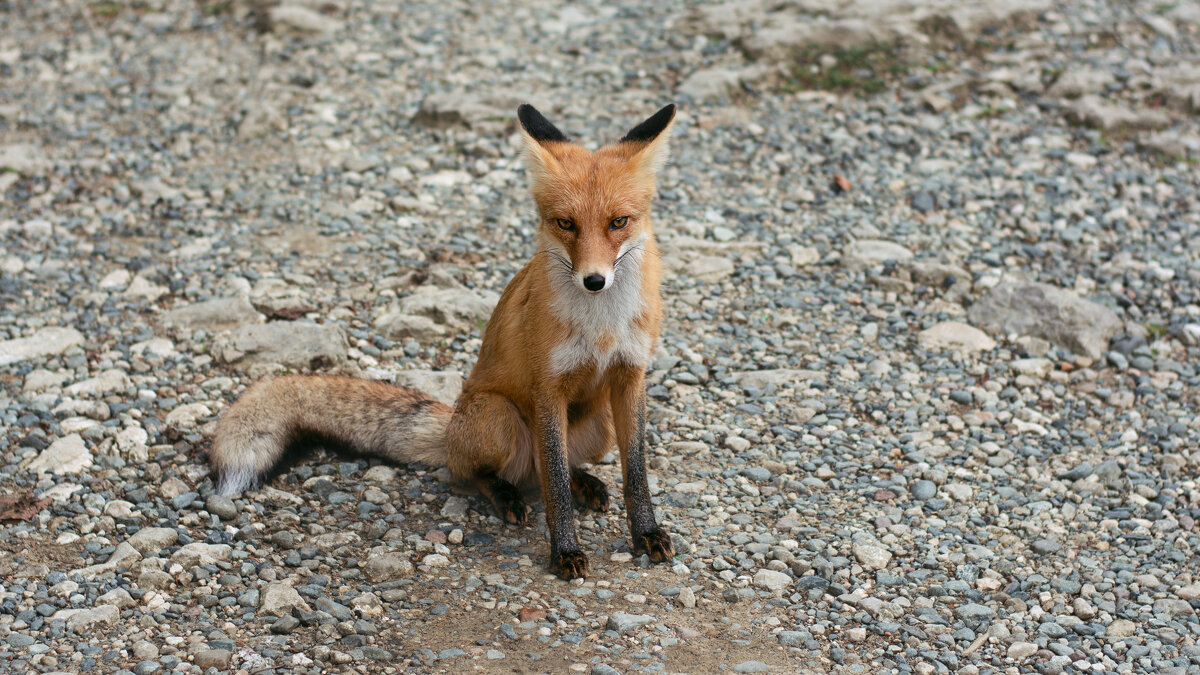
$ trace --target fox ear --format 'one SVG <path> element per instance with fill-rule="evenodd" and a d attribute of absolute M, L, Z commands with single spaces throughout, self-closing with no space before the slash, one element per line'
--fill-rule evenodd
<path fill-rule="evenodd" d="M 669 153 L 668 130 L 676 114 L 676 105 L 669 104 L 629 131 L 620 141 L 620 145 L 629 144 L 634 148 L 631 157 L 640 170 L 654 174 L 666 163 Z"/>
<path fill-rule="evenodd" d="M 557 170 L 558 163 L 547 144 L 564 143 L 569 142 L 568 138 L 531 105 L 523 104 L 516 109 L 525 142 L 525 161 L 535 186 Z"/>

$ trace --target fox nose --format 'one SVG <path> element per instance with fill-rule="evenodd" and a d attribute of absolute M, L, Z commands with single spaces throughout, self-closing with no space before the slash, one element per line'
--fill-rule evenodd
<path fill-rule="evenodd" d="M 605 285 L 605 277 L 600 274 L 593 273 L 584 277 L 583 282 L 584 287 L 589 291 L 596 292 L 602 290 Z"/>

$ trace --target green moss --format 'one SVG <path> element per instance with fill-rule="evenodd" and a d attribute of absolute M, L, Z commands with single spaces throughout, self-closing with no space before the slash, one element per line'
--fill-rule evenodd
<path fill-rule="evenodd" d="M 783 87 L 785 91 L 821 90 L 873 94 L 886 90 L 890 81 L 910 70 L 913 65 L 902 56 L 898 45 L 889 43 L 876 43 L 866 46 L 842 49 L 831 53 L 836 61 L 830 68 L 819 67 L 819 57 L 830 52 L 818 49 L 810 49 L 799 52 L 794 60 L 790 77 Z"/>

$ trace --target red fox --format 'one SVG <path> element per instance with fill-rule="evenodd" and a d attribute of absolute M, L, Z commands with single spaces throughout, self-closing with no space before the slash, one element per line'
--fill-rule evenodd
<path fill-rule="evenodd" d="M 447 466 L 454 478 L 474 484 L 507 523 L 524 524 L 530 513 L 518 486 L 538 477 L 550 539 L 550 570 L 565 580 L 586 577 L 589 564 L 576 535 L 572 498 L 583 507 L 604 511 L 610 503 L 606 486 L 581 466 L 598 461 L 616 444 L 619 449 L 632 550 L 660 563 L 673 557 L 672 538 L 656 523 L 647 481 L 645 371 L 658 336 L 661 315 L 659 257 L 652 229 L 651 208 L 657 173 L 668 157 L 668 131 L 677 110 L 670 104 L 628 132 L 619 142 L 591 153 L 576 144 L 527 103 L 516 110 L 525 143 L 525 158 L 539 217 L 538 252 L 510 281 L 487 323 L 479 357 L 453 409 L 419 392 L 385 383 L 340 376 L 283 376 L 252 385 L 220 418 L 209 457 L 220 473 L 219 492 L 231 496 L 255 485 L 282 460 L 290 445 L 307 440 L 327 441 L 387 460 Z"/>

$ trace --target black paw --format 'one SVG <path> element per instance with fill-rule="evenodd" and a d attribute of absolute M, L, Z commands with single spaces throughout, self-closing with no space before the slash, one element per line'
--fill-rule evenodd
<path fill-rule="evenodd" d="M 518 488 L 504 481 L 497 479 L 491 484 L 490 496 L 498 515 L 501 519 L 511 524 L 522 526 L 527 523 L 530 513 L 530 507 L 526 504 L 523 496 Z"/>
<path fill-rule="evenodd" d="M 572 494 L 577 505 L 582 508 L 597 511 L 605 511 L 609 508 L 610 500 L 607 488 L 602 480 L 582 470 L 577 470 L 572 473 Z"/>
<path fill-rule="evenodd" d="M 641 534 L 634 535 L 633 550 L 636 555 L 647 554 L 652 562 L 658 563 L 670 561 L 674 554 L 672 542 L 669 534 L 660 528 Z"/>
<path fill-rule="evenodd" d="M 586 578 L 588 574 L 588 563 L 586 555 L 580 551 L 570 551 L 566 552 L 551 552 L 551 558 L 550 571 L 564 580 L 570 580 L 578 578 Z"/>

